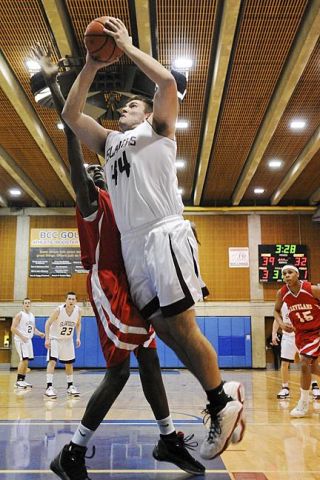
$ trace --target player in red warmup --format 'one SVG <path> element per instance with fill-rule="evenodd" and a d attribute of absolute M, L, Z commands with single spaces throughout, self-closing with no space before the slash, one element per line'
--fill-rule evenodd
<path fill-rule="evenodd" d="M 201 476 L 205 471 L 205 467 L 190 455 L 186 447 L 194 447 L 196 442 L 188 442 L 193 436 L 185 437 L 174 428 L 162 379 L 160 365 L 154 341 L 155 334 L 150 324 L 143 319 L 129 297 L 129 291 L 121 253 L 120 236 L 115 222 L 102 167 L 98 165 L 91 165 L 85 170 L 80 143 L 69 128 L 65 127 L 68 146 L 68 156 L 71 168 L 71 181 L 76 194 L 77 218 L 83 266 L 88 270 L 88 292 L 97 320 L 101 345 L 107 364 L 107 372 L 104 378 L 90 399 L 83 417 L 70 443 L 64 447 L 50 465 L 51 470 L 63 479 L 78 480 L 89 480 L 85 460 L 87 444 L 125 385 L 130 375 L 130 352 L 134 351 L 137 357 L 141 382 L 145 396 L 151 407 L 160 431 L 160 439 L 155 448 L 157 452 L 157 460 L 170 462 L 189 473 Z M 39 45 L 33 52 L 41 64 L 44 77 L 53 97 L 57 111 L 61 113 L 65 101 L 56 82 L 58 69 Z"/>
<path fill-rule="evenodd" d="M 284 332 L 290 332 L 295 331 L 295 341 L 300 356 L 301 364 L 301 375 L 300 379 L 301 395 L 298 404 L 289 414 L 294 417 L 303 417 L 308 414 L 309 402 L 309 391 L 312 373 L 320 376 L 320 368 L 318 364 L 318 358 L 320 355 L 320 287 L 313 285 L 309 282 L 299 280 L 299 272 L 298 268 L 292 265 L 285 265 L 282 269 L 283 280 L 286 284 L 277 292 L 274 314 L 275 319 Z M 289 316 L 292 326 L 284 323 L 281 314 L 281 308 L 284 302 L 287 304 Z"/>

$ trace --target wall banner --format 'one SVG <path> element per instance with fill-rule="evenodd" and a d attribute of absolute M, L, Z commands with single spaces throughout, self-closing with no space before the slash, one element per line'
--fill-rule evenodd
<path fill-rule="evenodd" d="M 70 277 L 75 273 L 87 273 L 82 266 L 80 255 L 80 248 L 78 230 L 74 228 L 65 229 L 61 228 L 50 229 L 44 228 L 43 229 L 35 228 L 30 231 L 29 275 L 29 277 Z"/>

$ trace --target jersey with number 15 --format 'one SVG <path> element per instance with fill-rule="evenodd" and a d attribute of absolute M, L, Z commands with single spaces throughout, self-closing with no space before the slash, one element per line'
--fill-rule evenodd
<path fill-rule="evenodd" d="M 79 320 L 79 313 L 80 309 L 76 304 L 74 307 L 73 312 L 69 315 L 66 310 L 66 306 L 63 304 L 58 307 L 59 313 L 57 320 L 52 323 L 50 327 L 49 334 L 50 339 L 66 340 L 73 337 L 73 333 L 76 326 Z"/>
<path fill-rule="evenodd" d="M 281 294 L 283 302 L 287 303 L 288 309 L 289 317 L 297 333 L 303 331 L 309 331 L 320 330 L 320 301 L 312 295 L 311 283 L 306 281 L 300 281 L 300 290 L 296 295 L 292 293 L 289 287 L 285 284 L 281 289 Z"/>

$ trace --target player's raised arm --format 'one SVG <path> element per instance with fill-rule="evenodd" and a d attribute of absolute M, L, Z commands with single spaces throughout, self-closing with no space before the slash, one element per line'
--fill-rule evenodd
<path fill-rule="evenodd" d="M 104 157 L 104 148 L 106 139 L 110 131 L 101 126 L 98 122 L 83 112 L 88 92 L 98 70 L 109 64 L 94 61 L 87 53 L 86 62 L 84 66 L 71 88 L 62 112 L 62 117 L 79 139 L 88 146 L 88 148 Z"/>
<path fill-rule="evenodd" d="M 149 55 L 132 45 L 131 39 L 125 26 L 121 20 L 109 16 L 106 25 L 105 32 L 113 37 L 117 45 L 138 67 L 146 75 L 157 85 L 157 90 L 154 99 L 153 114 L 150 120 L 157 133 L 174 139 L 176 121 L 178 113 L 178 109 L 177 86 L 174 78 L 170 71 Z"/>
<path fill-rule="evenodd" d="M 58 66 L 51 61 L 50 56 L 50 50 L 43 47 L 38 43 L 32 50 L 34 55 L 41 67 L 41 71 L 48 87 L 49 87 L 56 110 L 65 125 L 64 132 L 67 138 L 68 158 L 71 169 L 71 180 L 73 188 L 76 194 L 77 204 L 81 212 L 84 217 L 88 216 L 96 210 L 97 195 L 97 191 L 91 179 L 88 175 L 84 166 L 84 159 L 79 139 L 62 119 L 62 111 L 65 105 L 65 101 L 57 81 Z"/>

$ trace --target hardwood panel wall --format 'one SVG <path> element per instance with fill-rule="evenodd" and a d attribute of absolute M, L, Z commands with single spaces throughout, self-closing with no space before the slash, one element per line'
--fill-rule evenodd
<path fill-rule="evenodd" d="M 313 283 L 320 283 L 320 224 L 312 221 L 312 217 L 309 215 L 261 215 L 261 236 L 263 244 L 296 244 L 307 244 L 309 260 L 309 269 L 310 273 L 309 280 Z M 281 287 L 281 283 L 263 284 L 264 294 L 264 300 L 269 301 L 275 299 L 277 289 Z"/>
<path fill-rule="evenodd" d="M 210 291 L 210 295 L 206 300 L 219 301 L 250 301 L 250 273 L 249 268 L 229 268 L 228 247 L 248 247 L 248 234 L 247 215 L 217 216 L 199 216 L 185 215 L 185 218 L 195 223 L 199 239 L 201 244 L 199 248 L 201 274 Z"/>
<path fill-rule="evenodd" d="M 88 299 L 86 288 L 86 274 L 75 274 L 68 278 L 28 278 L 28 296 L 34 301 L 63 301 L 65 298 L 65 294 L 69 291 L 74 291 L 77 295 L 78 301 L 83 301 Z M 50 216 L 46 217 L 44 216 L 35 217 L 30 217 L 30 230 L 33 228 L 77 228 L 75 216 Z"/>
<path fill-rule="evenodd" d="M 12 301 L 14 298 L 14 280 L 15 258 L 16 232 L 16 228 L 17 222 L 15 217 L 7 216 L 9 217 L 0 217 L 0 261 L 1 269 L 0 292 L 0 301 Z"/>

